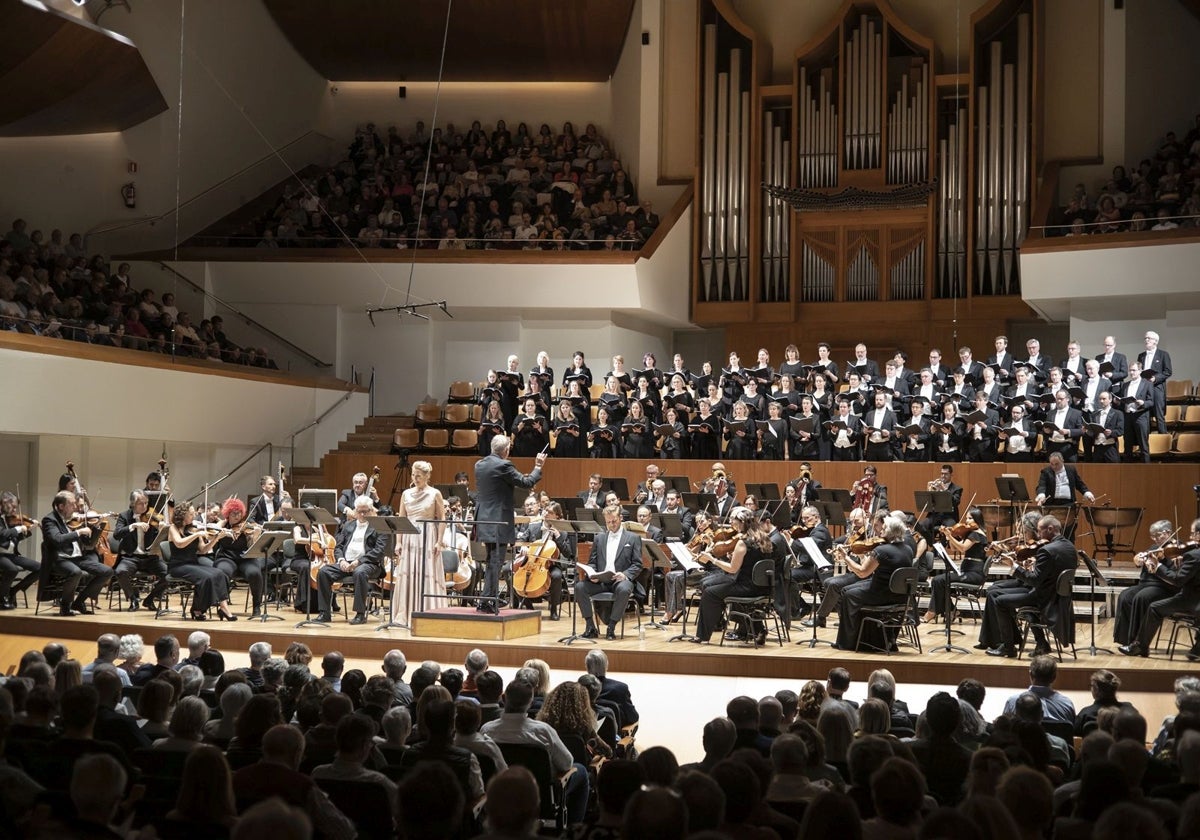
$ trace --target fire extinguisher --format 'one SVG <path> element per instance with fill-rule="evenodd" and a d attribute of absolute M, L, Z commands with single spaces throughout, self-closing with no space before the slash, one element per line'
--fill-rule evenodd
<path fill-rule="evenodd" d="M 136 208 L 136 190 L 134 182 L 130 182 L 122 186 L 121 193 L 126 207 L 131 209 Z"/>

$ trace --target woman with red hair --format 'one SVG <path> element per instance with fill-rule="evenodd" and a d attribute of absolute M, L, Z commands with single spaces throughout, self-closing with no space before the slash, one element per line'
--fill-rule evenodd
<path fill-rule="evenodd" d="M 240 499 L 231 497 L 222 504 L 221 515 L 228 532 L 218 540 L 214 553 L 214 565 L 231 582 L 235 574 L 240 575 L 249 585 L 253 606 L 251 618 L 260 617 L 264 586 L 264 562 L 262 557 L 244 557 L 245 552 L 261 531 L 260 527 L 247 521 L 247 507 Z"/>

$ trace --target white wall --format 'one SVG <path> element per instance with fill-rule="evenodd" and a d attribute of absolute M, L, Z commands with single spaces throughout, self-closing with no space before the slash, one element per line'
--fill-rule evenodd
<path fill-rule="evenodd" d="M 1151 157 L 1166 131 L 1174 130 L 1181 141 L 1185 132 L 1192 127 L 1193 116 L 1200 110 L 1200 96 L 1195 83 L 1200 74 L 1200 19 L 1181 2 L 1126 2 L 1127 64 L 1125 126 L 1125 142 L 1129 165 L 1136 166 L 1139 159 Z"/>

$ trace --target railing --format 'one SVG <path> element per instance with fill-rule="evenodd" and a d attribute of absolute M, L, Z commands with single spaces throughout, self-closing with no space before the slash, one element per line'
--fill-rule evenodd
<path fill-rule="evenodd" d="M 250 316 L 242 312 L 235 307 L 196 283 L 177 270 L 161 261 L 157 261 L 160 268 L 190 286 L 204 297 L 225 308 L 235 315 L 247 325 L 255 327 L 308 360 L 316 366 L 325 368 L 332 367 L 332 363 L 324 361 L 320 359 Z"/>
<path fill-rule="evenodd" d="M 494 250 L 567 251 L 637 251 L 642 248 L 649 236 L 634 240 L 614 238 L 612 248 L 607 248 L 605 240 L 574 238 L 549 239 L 485 238 L 456 237 L 453 241 L 432 237 L 383 236 L 366 243 L 353 236 L 354 244 L 372 254 L 380 249 L 387 251 L 435 250 L 450 251 Z M 198 235 L 188 239 L 188 248 L 254 248 L 258 254 L 265 250 L 271 252 L 295 249 L 334 249 L 351 247 L 344 238 L 300 236 L 282 240 L 277 239 L 265 240 L 262 236 Z M 263 241 L 269 244 L 258 247 Z"/>
<path fill-rule="evenodd" d="M 345 391 L 342 397 L 312 421 L 300 428 L 295 430 L 290 434 L 292 462 L 291 467 L 294 472 L 295 466 L 295 441 L 296 437 L 309 429 L 317 426 L 336 409 L 349 400 L 358 390 L 357 384 L 352 382 L 350 387 Z M 374 374 L 372 374 L 371 391 L 371 399 L 373 400 Z M 373 413 L 373 401 L 372 404 L 368 416 Z"/>

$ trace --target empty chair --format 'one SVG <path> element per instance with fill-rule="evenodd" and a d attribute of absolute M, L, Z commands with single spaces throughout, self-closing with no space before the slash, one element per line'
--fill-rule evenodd
<path fill-rule="evenodd" d="M 448 449 L 450 440 L 450 430 L 443 428 L 426 428 L 422 431 L 421 440 L 421 448 L 424 450 L 439 451 Z"/>
<path fill-rule="evenodd" d="M 469 405 L 462 403 L 448 403 L 445 408 L 443 416 L 444 423 L 449 426 L 456 427 L 465 427 L 471 423 L 471 413 Z"/>
<path fill-rule="evenodd" d="M 472 453 L 476 452 L 478 445 L 478 432 L 474 429 L 455 429 L 452 434 L 450 445 L 451 451 Z"/>
<path fill-rule="evenodd" d="M 1162 460 L 1169 455 L 1172 447 L 1172 435 L 1168 433 L 1162 433 L 1154 432 L 1149 435 L 1149 454 L 1152 460 Z"/>
<path fill-rule="evenodd" d="M 442 412 L 440 407 L 436 404 L 421 403 L 417 406 L 414 417 L 415 425 L 419 427 L 426 426 L 436 426 L 441 424 L 442 420 Z"/>
<path fill-rule="evenodd" d="M 462 380 L 451 382 L 448 393 L 448 403 L 470 403 L 474 401 L 475 396 L 475 392 L 472 382 Z"/>
<path fill-rule="evenodd" d="M 418 449 L 420 442 L 420 431 L 414 428 L 399 428 L 394 431 L 392 448 L 394 452 L 411 451 Z"/>

